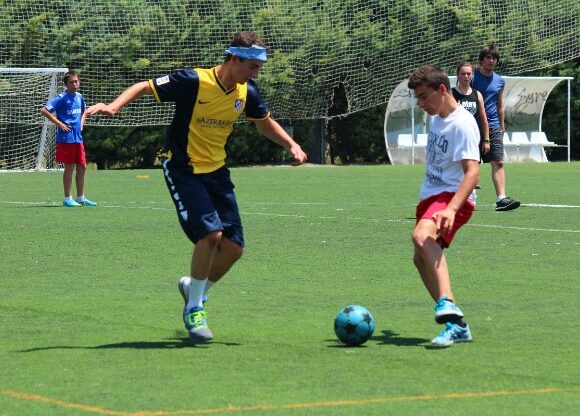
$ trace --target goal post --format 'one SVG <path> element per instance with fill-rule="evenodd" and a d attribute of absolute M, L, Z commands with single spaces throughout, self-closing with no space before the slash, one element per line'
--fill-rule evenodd
<path fill-rule="evenodd" d="M 45 103 L 59 92 L 59 87 L 62 75 L 67 72 L 68 68 L 0 68 L 0 171 L 11 171 L 55 169 L 59 167 L 54 161 L 55 145 L 53 138 L 57 128 L 40 114 L 40 110 Z"/>

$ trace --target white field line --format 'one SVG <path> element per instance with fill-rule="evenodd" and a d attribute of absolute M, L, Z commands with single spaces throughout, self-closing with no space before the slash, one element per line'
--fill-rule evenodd
<path fill-rule="evenodd" d="M 263 216 L 283 218 L 294 218 L 320 220 L 329 220 L 370 221 L 378 223 L 382 222 L 412 224 L 414 220 L 393 219 L 358 217 L 320 216 L 314 217 L 310 215 L 294 214 L 286 214 L 262 212 L 258 212 L 240 211 L 241 215 L 248 215 Z M 472 227 L 506 229 L 524 231 L 538 231 L 549 232 L 572 233 L 580 233 L 580 230 L 571 230 L 533 227 L 523 227 L 499 225 L 487 224 L 477 224 L 469 223 L 466 225 Z M 174 207 L 156 207 L 150 206 L 160 202 L 150 201 L 147 206 L 139 205 L 135 202 L 127 202 L 128 205 L 104 205 L 107 203 L 100 203 L 99 207 L 105 208 L 122 209 L 139 209 L 150 210 L 173 211 Z M 42 202 L 0 201 L 1 204 L 28 206 L 59 205 L 60 202 L 49 201 Z M 547 208 L 580 208 L 580 206 L 570 205 L 527 204 L 521 204 L 525 206 Z M 328 205 L 331 203 L 254 203 L 254 205 Z"/>
<path fill-rule="evenodd" d="M 580 206 L 574 205 L 554 205 L 548 204 L 534 203 L 530 203 L 528 204 L 521 204 L 521 206 L 535 207 L 550 208 L 580 208 Z"/>
<path fill-rule="evenodd" d="M 284 206 L 325 206 L 333 204 L 329 202 L 253 202 L 246 205 L 265 206 L 273 206 L 277 205 Z M 0 201 L 0 204 L 17 205 L 28 205 L 32 206 L 39 205 L 60 205 L 60 201 Z M 580 208 L 580 205 L 551 204 L 535 203 L 522 203 L 521 206 L 524 207 L 557 208 Z M 370 205 L 380 205 L 378 204 L 372 204 L 365 202 L 347 202 L 341 204 L 346 206 L 355 205 L 367 206 Z M 106 208 L 142 208 L 144 207 L 119 206 L 107 205 Z M 158 204 L 166 204 L 166 202 L 150 201 L 145 203 L 151 205 Z M 478 204 L 477 207 L 494 207 L 496 204 Z M 125 202 L 125 204 L 134 205 L 141 204 L 137 202 Z M 105 202 L 101 204 L 107 204 Z"/>

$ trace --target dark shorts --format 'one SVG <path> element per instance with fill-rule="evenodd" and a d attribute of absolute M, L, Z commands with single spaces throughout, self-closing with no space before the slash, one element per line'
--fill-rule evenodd
<path fill-rule="evenodd" d="M 223 236 L 244 248 L 243 228 L 234 191 L 234 186 L 230 178 L 230 171 L 225 166 L 213 172 L 205 174 L 193 174 L 191 168 L 178 167 L 168 159 L 163 164 L 164 176 L 172 199 L 175 205 L 180 225 L 187 236 L 194 244 L 211 232 L 222 231 Z"/>
<path fill-rule="evenodd" d="M 84 143 L 66 143 L 56 142 L 56 151 L 55 160 L 60 163 L 69 164 L 78 164 L 86 167 L 86 156 L 84 147 Z"/>
<path fill-rule="evenodd" d="M 420 201 L 416 208 L 416 224 L 422 219 L 429 219 L 435 222 L 433 215 L 437 212 L 442 210 L 447 207 L 449 203 L 455 194 L 452 192 L 443 192 Z M 471 202 L 466 201 L 456 214 L 451 232 L 447 234 L 442 235 L 437 239 L 441 247 L 445 248 L 449 247 L 456 233 L 463 225 L 467 223 L 472 216 L 475 207 Z"/>
<path fill-rule="evenodd" d="M 490 151 L 486 154 L 481 153 L 481 160 L 485 163 L 489 163 L 492 161 L 503 161 L 504 157 L 503 135 L 504 133 L 501 128 L 490 128 L 489 132 L 490 144 Z"/>

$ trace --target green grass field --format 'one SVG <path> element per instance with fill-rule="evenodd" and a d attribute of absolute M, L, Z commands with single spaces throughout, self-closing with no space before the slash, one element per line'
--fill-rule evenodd
<path fill-rule="evenodd" d="M 180 229 L 160 171 L 88 171 L 86 180 L 87 196 L 100 204 L 97 208 L 61 208 L 61 172 L 0 174 L 0 415 L 121 415 L 144 416 L 219 415 L 573 415 L 580 409 L 579 297 L 580 243 L 580 163 L 513 164 L 507 165 L 508 193 L 525 204 L 515 212 L 495 213 L 493 208 L 494 196 L 488 166 L 482 167 L 481 189 L 475 216 L 460 232 L 447 253 L 455 294 L 473 331 L 474 342 L 436 350 L 428 344 L 441 328 L 433 322 L 432 304 L 412 264 L 411 230 L 423 166 L 273 167 L 231 169 L 244 222 L 247 247 L 243 258 L 209 295 L 208 318 L 216 340 L 205 345 L 189 346 L 181 321 L 182 302 L 176 283 L 188 270 L 192 246 Z M 345 348 L 336 341 L 332 322 L 340 307 L 360 303 L 374 314 L 377 325 L 373 338 L 360 348 Z"/>

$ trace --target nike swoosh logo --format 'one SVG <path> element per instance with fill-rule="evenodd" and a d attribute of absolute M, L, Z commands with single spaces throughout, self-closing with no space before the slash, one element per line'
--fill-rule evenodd
<path fill-rule="evenodd" d="M 206 104 L 210 103 L 210 101 L 206 101 L 198 100 L 198 104 Z"/>

